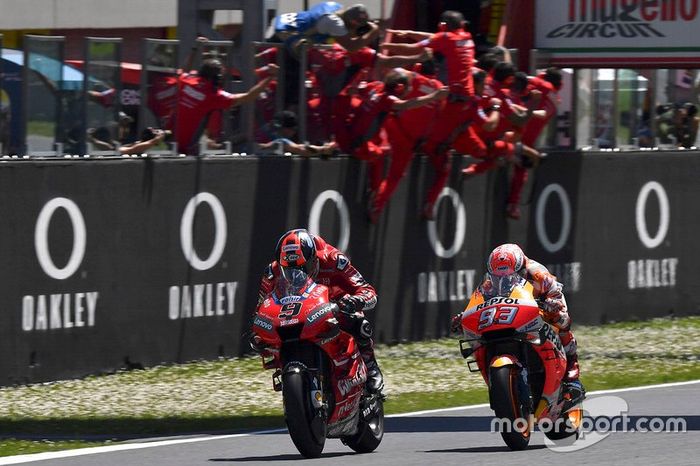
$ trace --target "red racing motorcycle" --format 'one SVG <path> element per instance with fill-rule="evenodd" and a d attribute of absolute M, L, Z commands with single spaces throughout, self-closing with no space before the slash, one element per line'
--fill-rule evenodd
<path fill-rule="evenodd" d="M 356 452 L 364 453 L 374 451 L 381 442 L 384 432 L 383 398 L 381 394 L 369 393 L 365 388 L 367 369 L 356 343 L 350 334 L 342 331 L 335 316 L 339 309 L 337 305 L 330 302 L 328 288 L 313 282 L 302 270 L 295 270 L 292 277 L 281 274 L 273 291 L 261 305 L 253 321 L 252 345 L 261 352 L 264 369 L 276 369 L 272 377 L 274 390 L 282 392 L 285 420 L 293 442 L 303 457 L 312 458 L 321 456 L 326 438 L 338 438 Z"/>
<path fill-rule="evenodd" d="M 504 277 L 491 277 L 494 290 L 494 297 L 484 297 L 477 289 L 472 295 L 468 304 L 461 317 L 461 322 L 464 338 L 460 340 L 460 350 L 464 358 L 473 357 L 467 364 L 470 372 L 480 372 L 489 388 L 490 405 L 499 421 L 498 429 L 507 445 L 513 450 L 521 450 L 527 448 L 535 422 L 539 423 L 540 428 L 550 440 L 560 440 L 578 434 L 582 420 L 581 399 L 572 399 L 562 383 L 566 368 L 566 356 L 556 328 L 545 321 L 534 297 L 532 285 L 517 274 Z"/>

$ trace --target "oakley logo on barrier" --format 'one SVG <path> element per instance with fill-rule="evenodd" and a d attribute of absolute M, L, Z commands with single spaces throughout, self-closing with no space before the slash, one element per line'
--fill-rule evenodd
<path fill-rule="evenodd" d="M 38 261 L 43 271 L 49 276 L 58 280 L 63 280 L 71 277 L 80 266 L 84 257 L 86 248 L 86 228 L 83 216 L 78 206 L 72 200 L 62 197 L 57 197 L 46 203 L 39 214 L 35 229 L 35 248 Z M 73 248 L 67 264 L 62 269 L 56 266 L 51 256 L 48 243 L 48 229 L 54 213 L 59 208 L 65 209 L 69 216 L 73 230 Z"/>
<path fill-rule="evenodd" d="M 323 208 L 327 201 L 332 201 L 338 211 L 340 219 L 340 237 L 337 243 L 337 248 L 341 251 L 346 251 L 349 244 L 350 234 L 350 219 L 348 207 L 341 193 L 334 190 L 326 190 L 319 194 L 314 201 L 310 210 L 308 224 L 308 230 L 313 234 L 320 235 L 320 220 Z"/>
<path fill-rule="evenodd" d="M 227 238 L 227 221 L 223 206 L 216 196 L 207 192 L 201 192 L 190 199 L 186 206 L 181 219 L 180 232 L 181 245 L 184 256 L 191 266 L 196 269 L 201 271 L 210 269 L 220 260 L 223 254 Z M 200 259 L 194 248 L 192 231 L 195 212 L 200 203 L 205 203 L 209 205 L 213 214 L 215 222 L 215 238 L 212 250 L 208 258 L 204 260 Z"/>
<path fill-rule="evenodd" d="M 665 239 L 668 232 L 670 221 L 670 212 L 669 201 L 665 190 L 661 184 L 655 181 L 650 181 L 645 184 L 640 191 L 637 199 L 635 213 L 636 227 L 639 238 L 646 248 L 652 249 L 658 247 Z M 656 194 L 659 204 L 659 227 L 654 237 L 651 237 L 647 229 L 646 216 L 646 207 L 648 198 L 651 191 Z"/>
<path fill-rule="evenodd" d="M 538 198 L 535 215 L 536 217 L 536 232 L 539 240 L 546 251 L 553 253 L 562 249 L 568 240 L 571 228 L 572 218 L 571 205 L 567 193 L 560 184 L 554 183 L 545 187 Z M 562 221 L 559 236 L 556 241 L 552 242 L 547 234 L 545 220 L 545 216 L 547 201 L 551 194 L 556 194 L 559 198 L 562 210 Z"/>
<path fill-rule="evenodd" d="M 439 207 L 441 201 L 448 197 L 456 214 L 456 221 L 454 243 L 446 249 L 438 237 L 436 222 L 433 220 L 427 222 L 428 235 L 430 243 L 435 253 L 438 257 L 448 259 L 454 257 L 461 249 L 466 237 L 466 210 L 459 194 L 453 188 L 445 187 L 439 195 L 433 208 L 433 213 L 435 213 Z"/>

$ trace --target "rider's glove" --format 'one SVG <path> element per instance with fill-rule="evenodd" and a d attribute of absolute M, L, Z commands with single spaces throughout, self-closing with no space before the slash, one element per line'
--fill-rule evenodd
<path fill-rule="evenodd" d="M 260 337 L 252 333 L 251 333 L 248 338 L 249 344 L 252 350 L 258 353 L 262 353 L 265 349 L 265 346 L 262 341 Z"/>
<path fill-rule="evenodd" d="M 451 325 L 451 332 L 457 334 L 455 333 L 460 333 L 462 329 L 461 320 L 462 322 L 462 314 L 460 313 L 452 318 Z"/>
<path fill-rule="evenodd" d="M 560 312 L 563 308 L 563 304 L 559 300 L 555 300 L 551 298 L 548 298 L 540 302 L 540 308 L 547 313 L 555 313 Z"/>
<path fill-rule="evenodd" d="M 344 296 L 337 302 L 340 312 L 350 315 L 354 315 L 360 306 L 359 299 L 355 297 L 348 294 Z"/>

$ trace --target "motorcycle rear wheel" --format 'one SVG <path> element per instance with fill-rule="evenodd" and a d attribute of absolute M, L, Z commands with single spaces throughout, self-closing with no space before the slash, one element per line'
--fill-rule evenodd
<path fill-rule="evenodd" d="M 510 425 L 505 427 L 501 433 L 502 438 L 511 450 L 524 450 L 529 445 L 531 430 L 529 425 L 523 432 L 517 430 L 515 424 L 516 419 L 522 419 L 529 420 L 530 414 L 519 399 L 517 386 L 518 380 L 518 373 L 514 366 L 509 365 L 504 367 L 492 368 L 490 376 L 491 385 L 490 394 L 491 404 L 495 412 L 496 417 L 500 419 L 507 419 Z"/>
<path fill-rule="evenodd" d="M 302 455 L 307 458 L 316 458 L 321 456 L 325 443 L 325 423 L 322 429 L 316 426 L 321 432 L 314 433 L 314 424 L 322 421 L 314 417 L 309 397 L 310 392 L 307 386 L 306 374 L 292 371 L 283 374 L 283 400 L 285 419 L 289 433 L 295 446 Z"/>
<path fill-rule="evenodd" d="M 379 405 L 374 414 L 367 419 L 360 419 L 358 426 L 358 432 L 354 435 L 342 438 L 343 443 L 350 447 L 354 451 L 360 453 L 368 453 L 374 451 L 382 441 L 384 433 L 384 420 L 383 401 L 380 399 L 376 401 Z"/>

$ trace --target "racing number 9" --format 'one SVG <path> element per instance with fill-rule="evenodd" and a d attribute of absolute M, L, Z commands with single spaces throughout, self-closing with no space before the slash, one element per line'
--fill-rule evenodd
<path fill-rule="evenodd" d="M 481 330 L 490 326 L 493 324 L 503 324 L 507 325 L 512 323 L 518 311 L 518 307 L 512 306 L 497 306 L 499 307 L 494 307 L 483 310 L 480 316 L 478 329 Z"/>
<path fill-rule="evenodd" d="M 302 304 L 298 302 L 294 303 L 290 303 L 286 304 L 281 308 L 278 318 L 283 319 L 288 319 L 293 317 L 299 314 L 300 310 L 301 310 Z"/>

